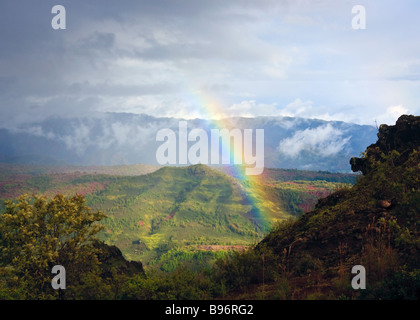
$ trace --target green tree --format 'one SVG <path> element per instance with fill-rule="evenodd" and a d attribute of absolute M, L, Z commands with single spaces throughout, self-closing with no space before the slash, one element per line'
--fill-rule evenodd
<path fill-rule="evenodd" d="M 6 298 L 31 299 L 42 299 L 57 298 L 59 293 L 51 288 L 51 282 L 52 276 L 51 272 L 53 265 L 63 265 L 66 270 L 66 296 L 75 298 L 81 285 L 87 287 L 89 282 L 94 283 L 100 280 L 99 275 L 99 263 L 96 250 L 93 244 L 97 240 L 96 235 L 103 227 L 96 223 L 104 218 L 104 214 L 98 211 L 94 212 L 86 206 L 84 197 L 80 195 L 68 198 L 59 194 L 49 201 L 44 197 L 23 195 L 16 201 L 5 201 L 6 208 L 4 213 L 0 214 L 0 270 L 2 291 L 0 294 Z"/>

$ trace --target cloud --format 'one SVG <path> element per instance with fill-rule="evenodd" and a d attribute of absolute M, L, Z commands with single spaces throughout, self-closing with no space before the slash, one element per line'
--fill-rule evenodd
<path fill-rule="evenodd" d="M 402 106 L 413 113 L 420 113 L 419 66 L 420 45 L 417 40 L 418 12 L 420 5 L 412 1 L 409 6 L 397 6 L 389 0 L 371 3 L 367 7 L 368 29 L 358 32 L 351 30 L 351 2 L 330 0 L 308 1 L 269 0 L 261 1 L 143 1 L 73 1 L 64 3 L 67 13 L 67 30 L 57 31 L 51 28 L 51 11 L 54 1 L 4 0 L 0 2 L 0 48 L 0 125 L 9 127 L 53 116 L 101 111 L 145 113 L 156 116 L 174 116 L 190 118 L 201 115 L 205 103 L 188 99 L 197 90 L 203 89 L 209 96 L 219 101 L 226 114 L 246 116 L 277 116 L 281 115 L 339 120 L 373 124 L 375 119 L 379 119 L 387 106 Z M 383 121 L 393 121 L 391 112 Z"/>
<path fill-rule="evenodd" d="M 391 106 L 386 109 L 386 111 L 381 114 L 377 119 L 377 123 L 378 125 L 383 124 L 394 125 L 396 121 L 401 115 L 406 114 L 410 114 L 409 110 L 401 105 L 397 105 L 395 106 Z"/>
<path fill-rule="evenodd" d="M 120 122 L 115 122 L 109 124 L 112 130 L 107 138 L 112 141 L 116 143 L 120 146 L 128 146 L 132 148 L 139 148 L 155 139 L 155 134 L 158 129 L 151 124 L 145 125 L 138 125 L 134 123 L 130 125 L 124 124 Z"/>
<path fill-rule="evenodd" d="M 87 125 L 81 123 L 78 127 L 74 127 L 73 134 L 71 135 L 65 135 L 58 138 L 63 141 L 66 145 L 68 149 L 70 149 L 75 150 L 76 154 L 80 155 L 79 156 L 83 154 L 86 149 L 92 144 L 90 137 L 91 134 L 90 129 Z"/>
<path fill-rule="evenodd" d="M 314 111 L 313 102 L 309 100 L 305 101 L 302 101 L 299 97 L 292 102 L 286 105 L 286 107 L 282 109 L 280 113 L 282 116 L 301 117 L 309 117 L 314 116 L 313 113 Z"/>
<path fill-rule="evenodd" d="M 313 102 L 309 100 L 304 101 L 300 98 L 296 98 L 295 100 L 289 103 L 285 107 L 281 107 L 278 103 L 260 103 L 255 100 L 244 100 L 239 103 L 234 104 L 227 108 L 226 114 L 229 116 L 239 116 L 246 117 L 261 116 L 284 117 L 294 117 L 317 118 L 320 112 L 320 108 L 314 107 Z"/>
<path fill-rule="evenodd" d="M 343 150 L 345 146 L 352 137 L 344 137 L 345 132 L 332 126 L 330 123 L 326 125 L 320 126 L 312 129 L 310 128 L 303 130 L 296 131 L 292 137 L 281 140 L 279 144 L 278 149 L 281 155 L 291 158 L 295 158 L 305 151 L 326 157 L 333 156 L 337 154 Z"/>
<path fill-rule="evenodd" d="M 245 100 L 238 103 L 234 104 L 227 108 L 226 116 L 235 117 L 245 117 L 266 116 L 274 116 L 278 114 L 277 105 L 276 103 L 268 104 L 259 103 L 254 100 Z"/>

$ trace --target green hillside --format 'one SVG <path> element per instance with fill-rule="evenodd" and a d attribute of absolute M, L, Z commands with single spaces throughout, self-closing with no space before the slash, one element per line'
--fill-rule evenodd
<path fill-rule="evenodd" d="M 261 240 L 274 224 L 289 217 L 297 216 L 313 208 L 318 198 L 329 194 L 344 182 L 354 181 L 355 175 L 333 174 L 306 171 L 267 169 L 262 177 L 251 181 L 238 179 L 203 165 L 184 167 L 164 167 L 159 169 L 140 165 L 115 167 L 54 167 L 22 166 L 1 164 L 0 169 L 0 199 L 14 199 L 23 194 L 44 194 L 48 199 L 59 193 L 69 196 L 76 194 L 84 195 L 88 206 L 105 213 L 107 217 L 101 222 L 106 227 L 99 237 L 108 244 L 118 246 L 128 260 L 142 261 L 147 266 L 154 266 L 166 271 L 174 270 L 178 264 L 188 261 L 197 268 L 233 250 L 241 250 Z"/>
<path fill-rule="evenodd" d="M 175 246 L 189 247 L 203 244 L 210 245 L 247 245 L 259 239 L 262 231 L 260 226 L 251 219 L 250 214 L 252 206 L 247 203 L 240 189 L 230 177 L 214 171 L 204 166 L 195 166 L 186 168 L 163 168 L 149 175 L 127 178 L 117 183 L 108 185 L 106 189 L 96 194 L 87 196 L 88 204 L 107 213 L 108 217 L 104 223 L 106 227 L 103 237 L 106 242 L 117 245 L 129 259 L 140 260 L 147 262 Z M 287 213 L 277 212 L 278 218 Z"/>

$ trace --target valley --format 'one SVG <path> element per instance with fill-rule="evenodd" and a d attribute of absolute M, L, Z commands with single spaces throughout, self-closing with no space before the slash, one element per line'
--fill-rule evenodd
<path fill-rule="evenodd" d="M 100 210 L 108 217 L 102 221 L 104 228 L 99 237 L 107 244 L 117 246 L 128 260 L 141 261 L 146 268 L 156 268 L 166 271 L 173 271 L 181 263 L 188 263 L 192 269 L 204 268 L 216 259 L 256 244 L 280 221 L 299 216 L 313 208 L 320 197 L 324 197 L 341 186 L 354 184 L 357 176 L 353 174 L 274 169 L 265 169 L 264 173 L 256 179 L 246 180 L 236 177 L 231 167 L 210 167 L 203 165 L 197 165 L 186 167 L 163 167 L 143 165 L 113 166 L 48 166 L 0 164 L 0 199 L 15 199 L 24 194 L 36 194 L 51 198 L 58 193 L 70 196 L 77 194 L 84 195 L 88 206 L 95 210 Z"/>

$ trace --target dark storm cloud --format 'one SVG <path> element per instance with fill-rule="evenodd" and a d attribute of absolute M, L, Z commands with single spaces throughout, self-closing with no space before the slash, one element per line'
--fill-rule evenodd
<path fill-rule="evenodd" d="M 211 58 L 232 60 L 247 56 L 251 59 L 256 59 L 256 52 L 233 44 L 231 40 L 224 15 L 230 6 L 221 1 L 66 1 L 60 3 L 66 8 L 67 18 L 67 30 L 59 31 L 51 29 L 51 8 L 57 3 L 53 1 L 3 1 L 0 5 L 0 27 L 2 31 L 0 40 L 1 92 L 9 98 L 3 96 L 2 115 L 21 120 L 32 119 L 34 109 L 41 116 L 40 110 L 46 116 L 50 114 L 75 114 L 89 109 L 102 108 L 96 103 L 89 106 L 79 101 L 94 100 L 99 102 L 103 96 L 162 95 L 174 93 L 178 82 L 171 74 L 165 79 L 159 79 L 166 71 L 165 63 L 170 68 L 176 63 L 183 67 L 192 65 L 191 59 L 203 61 Z M 117 60 L 129 59 L 140 62 L 145 61 L 146 65 L 137 76 L 138 84 L 124 78 L 130 73 L 130 68 L 119 67 Z M 164 63 L 149 69 L 147 59 Z M 217 83 L 209 86 L 224 86 Z M 19 110 L 20 114 L 15 114 L 13 110 Z"/>
<path fill-rule="evenodd" d="M 358 33 L 350 29 L 352 1 L 319 0 L 283 1 L 156 0 L 152 1 L 80 0 L 75 1 L 1 0 L 0 6 L 0 126 L 9 127 L 51 115 L 70 116 L 106 111 L 145 113 L 160 116 L 201 116 L 196 95 L 203 91 L 221 102 L 226 111 L 239 115 L 303 114 L 314 117 L 370 122 L 362 117 L 383 114 L 383 109 L 417 111 L 414 102 L 418 96 L 418 84 L 419 46 L 415 39 L 418 3 L 409 1 L 411 7 L 397 7 L 390 1 L 366 3 L 369 15 L 368 30 Z M 67 15 L 67 30 L 53 30 L 51 26 L 51 8 L 56 4 L 64 5 Z M 363 113 L 353 112 L 351 120 L 345 111 L 349 105 Z M 404 17 L 395 26 L 388 19 L 400 16 Z"/>

